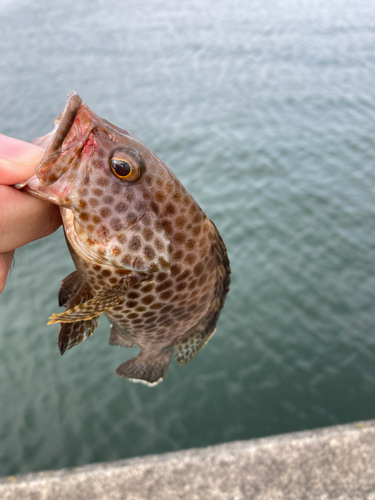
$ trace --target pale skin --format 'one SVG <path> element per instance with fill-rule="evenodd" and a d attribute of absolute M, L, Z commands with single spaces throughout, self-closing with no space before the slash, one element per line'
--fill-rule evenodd
<path fill-rule="evenodd" d="M 13 185 L 23 181 L 34 175 L 36 167 L 40 162 L 44 154 L 44 148 L 0 134 L 0 294 L 4 289 L 13 258 L 16 249 L 30 242 L 46 236 L 54 232 L 62 223 L 59 210 L 57 206 L 30 196 L 12 187 Z"/>

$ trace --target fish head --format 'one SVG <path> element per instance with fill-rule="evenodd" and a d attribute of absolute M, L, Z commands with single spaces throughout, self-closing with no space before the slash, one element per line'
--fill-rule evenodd
<path fill-rule="evenodd" d="M 155 186 L 161 178 L 175 182 L 174 175 L 163 162 L 136 137 L 96 115 L 82 101 L 76 92 L 69 94 L 66 106 L 59 118 L 55 119 L 55 127 L 52 132 L 33 142 L 46 148 L 45 154 L 33 177 L 18 186 L 32 195 L 49 201 L 61 207 L 65 232 L 73 250 L 82 258 L 92 264 L 108 265 L 141 272 L 170 272 L 169 256 L 170 242 L 158 217 L 158 208 L 155 202 Z"/>

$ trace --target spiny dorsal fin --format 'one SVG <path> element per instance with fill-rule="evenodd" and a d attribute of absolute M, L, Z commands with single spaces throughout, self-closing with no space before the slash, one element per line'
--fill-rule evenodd
<path fill-rule="evenodd" d="M 167 373 L 173 348 L 168 348 L 155 353 L 154 351 L 146 353 L 142 350 L 140 354 L 135 358 L 129 360 L 118 367 L 115 373 L 121 377 L 127 378 L 134 382 L 140 382 L 150 386 L 155 386 L 164 379 Z"/>
<path fill-rule="evenodd" d="M 208 341 L 216 331 L 216 325 L 227 294 L 229 290 L 230 281 L 230 275 L 231 271 L 225 245 L 214 223 L 211 221 L 213 227 L 216 235 L 216 244 L 213 248 L 213 251 L 216 256 L 219 270 L 219 274 L 215 286 L 214 296 L 206 315 L 193 327 L 187 332 L 180 337 L 175 343 L 176 347 L 175 358 L 178 363 L 184 365 L 193 359 L 199 351 Z"/>
<path fill-rule="evenodd" d="M 175 358 L 178 363 L 182 365 L 186 364 L 194 358 L 202 347 L 206 344 L 216 331 L 216 325 L 221 308 L 219 298 L 214 298 L 206 315 L 193 327 L 180 338 L 175 344 L 176 345 Z"/>
<path fill-rule="evenodd" d="M 60 289 L 58 297 L 59 301 L 59 306 L 67 306 L 68 304 L 82 286 L 82 280 L 80 276 L 77 271 L 75 271 L 62 280 Z"/>

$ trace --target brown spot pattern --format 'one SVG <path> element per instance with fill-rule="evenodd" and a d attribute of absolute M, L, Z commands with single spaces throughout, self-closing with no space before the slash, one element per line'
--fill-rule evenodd
<path fill-rule="evenodd" d="M 74 168 L 83 169 L 71 177 L 71 188 L 66 198 L 79 226 L 81 244 L 86 245 L 102 266 L 82 259 L 73 249 L 72 254 L 79 274 L 94 296 L 124 281 L 125 294 L 121 302 L 106 314 L 119 330 L 130 336 L 132 343 L 146 350 L 177 345 L 182 338 L 181 359 L 187 359 L 198 350 L 213 331 L 229 287 L 229 264 L 224 245 L 215 227 L 170 170 L 138 140 L 126 132 L 93 115 L 91 119 L 95 126 L 79 163 L 67 155 L 59 160 L 50 172 L 46 166 L 44 174 L 50 182 Z M 116 150 L 130 151 L 134 158 L 142 158 L 143 174 L 135 183 L 122 181 L 113 174 L 109 166 L 109 159 Z M 134 279 L 130 288 L 125 288 L 129 279 Z M 64 220 L 66 233 L 71 229 Z M 86 147 L 90 154 L 85 158 Z"/>

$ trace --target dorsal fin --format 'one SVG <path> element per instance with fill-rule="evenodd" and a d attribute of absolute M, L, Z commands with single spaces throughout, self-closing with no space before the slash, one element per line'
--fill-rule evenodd
<path fill-rule="evenodd" d="M 216 243 L 213 247 L 213 251 L 215 255 L 220 270 L 218 278 L 215 285 L 215 289 L 212 301 L 206 315 L 194 326 L 175 341 L 176 348 L 175 355 L 176 361 L 180 364 L 185 364 L 192 360 L 203 346 L 204 346 L 216 331 L 216 325 L 227 294 L 229 290 L 231 272 L 229 262 L 225 245 L 214 223 L 211 221 L 213 227 L 216 233 Z"/>
<path fill-rule="evenodd" d="M 183 335 L 176 344 L 175 358 L 178 363 L 182 365 L 186 364 L 192 360 L 196 356 L 199 351 L 209 340 L 216 331 L 216 325 L 220 311 L 219 302 L 214 300 L 211 305 L 209 310 L 205 317 L 200 320 L 197 325 L 196 325 Z"/>

